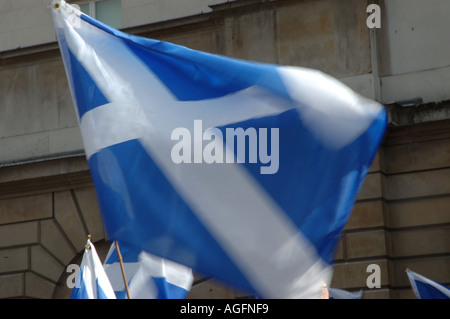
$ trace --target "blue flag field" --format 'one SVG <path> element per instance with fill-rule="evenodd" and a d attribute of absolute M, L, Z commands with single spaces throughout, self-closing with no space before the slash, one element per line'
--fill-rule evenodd
<path fill-rule="evenodd" d="M 156 256 L 182 264 L 203 275 L 213 277 L 229 286 L 266 298 L 315 298 L 321 294 L 322 282 L 330 284 L 334 251 L 366 175 L 377 152 L 387 125 L 386 111 L 382 105 L 357 94 L 337 80 L 316 70 L 251 62 L 193 50 L 166 42 L 125 34 L 87 16 L 63 1 L 54 1 L 52 11 L 57 35 L 83 139 L 87 159 L 95 186 L 105 228 L 110 239 L 134 246 Z"/>

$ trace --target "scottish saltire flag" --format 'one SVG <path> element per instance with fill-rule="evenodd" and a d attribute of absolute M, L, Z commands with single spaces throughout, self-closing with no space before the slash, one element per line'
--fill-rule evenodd
<path fill-rule="evenodd" d="M 78 274 L 76 278 L 74 287 L 71 293 L 71 299 L 116 299 L 114 292 L 100 260 L 98 256 L 95 248 L 91 241 L 88 239 Z"/>
<path fill-rule="evenodd" d="M 427 278 L 408 269 L 406 271 L 412 287 L 414 293 L 418 299 L 450 299 L 450 288 L 442 284 Z"/>
<path fill-rule="evenodd" d="M 134 248 L 126 244 L 119 243 L 119 248 L 121 255 L 131 299 L 185 299 L 192 285 L 193 279 L 192 270 L 185 266 L 159 257 Z M 118 299 L 127 299 L 127 295 L 118 255 L 114 243 L 110 248 L 103 266 Z"/>
<path fill-rule="evenodd" d="M 384 134 L 387 123 L 386 111 L 381 105 L 358 95 L 338 81 L 318 71 L 297 67 L 287 67 L 243 61 L 193 50 L 166 42 L 129 35 L 111 28 L 79 12 L 63 1 L 54 1 L 52 10 L 57 34 L 84 142 L 85 150 L 96 189 L 106 231 L 110 239 L 135 246 L 147 252 L 184 265 L 203 275 L 211 276 L 226 284 L 265 298 L 314 298 L 320 296 L 323 281 L 330 284 L 334 249 Z"/>
<path fill-rule="evenodd" d="M 350 292 L 342 289 L 332 288 L 328 288 L 329 295 L 329 299 L 361 299 L 362 295 L 362 290 L 361 290 L 358 292 Z"/>

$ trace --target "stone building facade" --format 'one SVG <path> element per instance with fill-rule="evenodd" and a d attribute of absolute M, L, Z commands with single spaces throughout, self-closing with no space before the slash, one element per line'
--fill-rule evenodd
<path fill-rule="evenodd" d="M 441 283 L 450 284 L 450 104 L 450 43 L 445 41 L 450 29 L 445 12 L 449 12 L 450 4 L 447 0 L 382 0 L 378 1 L 346 0 L 260 0 L 214 1 L 146 0 L 113 1 L 120 4 L 121 29 L 129 33 L 169 41 L 195 49 L 249 60 L 314 68 L 335 76 L 361 94 L 384 103 L 389 111 L 389 128 L 383 143 L 363 186 L 336 253 L 332 287 L 355 291 L 363 290 L 363 298 L 414 298 L 404 269 L 409 268 Z M 0 0 L 0 298 L 67 298 L 71 291 L 66 287 L 67 265 L 79 262 L 89 233 L 100 254 L 104 257 L 110 244 L 104 230 L 77 123 L 49 11 L 50 0 Z M 238 298 L 246 295 L 197 275 L 189 298 Z M 381 28 L 367 28 L 368 4 L 380 5 Z M 380 287 L 368 288 L 368 265 L 380 266 Z M 31 14 L 39 17 L 30 19 Z"/>

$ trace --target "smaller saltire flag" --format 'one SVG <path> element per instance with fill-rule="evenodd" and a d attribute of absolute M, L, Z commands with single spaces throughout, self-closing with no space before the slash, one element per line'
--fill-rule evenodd
<path fill-rule="evenodd" d="M 329 295 L 329 299 L 361 299 L 362 295 L 362 290 L 361 290 L 358 292 L 350 292 L 345 290 L 333 288 L 328 288 Z"/>
<path fill-rule="evenodd" d="M 184 299 L 189 292 L 193 281 L 193 274 L 191 269 L 183 265 L 156 256 L 130 246 L 124 243 L 119 243 L 119 249 L 122 259 L 131 299 Z M 103 266 L 109 278 L 117 298 L 120 299 L 128 299 L 127 295 L 118 255 L 115 245 L 113 243 L 108 253 Z"/>
<path fill-rule="evenodd" d="M 450 299 L 450 288 L 444 285 L 433 280 L 427 278 L 408 269 L 406 271 L 412 287 L 414 293 L 418 299 Z"/>
<path fill-rule="evenodd" d="M 74 289 L 73 287 L 70 299 L 116 299 L 114 292 L 100 260 L 98 256 L 95 248 L 91 241 L 88 238 L 79 272 L 76 279 Z"/>

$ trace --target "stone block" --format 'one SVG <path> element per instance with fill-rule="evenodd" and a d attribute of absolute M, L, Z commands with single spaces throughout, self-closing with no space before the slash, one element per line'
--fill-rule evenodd
<path fill-rule="evenodd" d="M 376 94 L 374 84 L 374 75 L 370 73 L 368 74 L 358 75 L 354 76 L 350 76 L 337 79 L 342 82 L 349 87 L 354 91 L 363 96 L 367 98 L 375 100 L 376 98 Z M 369 171 L 371 172 L 375 171 L 379 171 L 379 165 L 378 161 L 374 161 Z"/>
<path fill-rule="evenodd" d="M 86 243 L 87 235 L 82 221 L 71 193 L 71 191 L 63 191 L 59 192 L 54 192 L 54 204 L 55 218 L 57 222 L 61 227 L 64 232 L 69 239 L 71 243 L 75 248 L 76 251 L 82 250 Z"/>
<path fill-rule="evenodd" d="M 392 248 L 392 257 L 401 257 L 438 254 L 446 254 L 450 253 L 450 226 L 444 226 L 439 228 L 413 229 L 409 230 L 393 231 L 390 233 Z"/>
<path fill-rule="evenodd" d="M 242 59 L 268 63 L 278 63 L 278 58 L 277 39 L 274 14 L 273 10 L 264 10 L 262 11 L 253 11 L 249 14 L 237 15 L 226 18 L 225 23 L 225 29 L 227 33 L 226 43 L 226 55 Z"/>
<path fill-rule="evenodd" d="M 23 295 L 23 283 L 24 281 L 23 274 L 11 274 L 13 275 L 8 275 L 0 276 L 0 298 L 13 298 L 22 297 Z"/>
<path fill-rule="evenodd" d="M 450 169 L 441 169 L 402 174 L 390 175 L 387 179 L 387 191 L 386 198 L 390 200 L 414 198 L 420 197 L 442 195 L 450 193 Z"/>
<path fill-rule="evenodd" d="M 441 168 L 446 168 L 450 162 L 450 139 L 441 139 L 432 141 L 411 143 L 390 146 L 385 148 L 384 156 L 386 169 L 386 173 L 390 174 L 397 173 L 401 173 L 413 171 L 426 170 Z"/>
<path fill-rule="evenodd" d="M 450 3 L 446 1 L 439 1 L 434 5 L 430 5 L 422 1 L 398 0 L 400 1 L 379 1 L 383 4 L 382 17 L 382 28 L 377 31 L 384 41 L 380 41 L 380 74 L 405 74 L 410 72 L 430 69 L 433 70 L 448 65 L 448 57 L 445 53 L 450 51 L 450 44 L 446 41 L 440 41 L 450 31 L 450 27 L 446 22 L 448 17 L 445 13 L 450 10 Z M 421 96 L 416 91 L 415 96 Z M 423 81 L 422 86 L 428 84 Z"/>
<path fill-rule="evenodd" d="M 60 57 L 55 54 L 52 59 L 48 59 L 37 61 L 33 59 L 33 64 L 26 64 L 11 68 L 2 68 L 0 72 L 0 94 L 3 98 L 0 102 L 0 137 L 0 147 L 3 151 L 0 155 L 0 162 L 12 162 L 33 159 L 45 156 L 83 151 L 77 120 L 66 78 L 65 71 Z M 41 29 L 25 29 L 20 31 L 25 36 L 34 36 L 48 27 Z M 61 140 L 64 134 L 66 142 Z M 1 79 L 5 79 L 5 84 Z"/>
<path fill-rule="evenodd" d="M 57 128 L 58 119 L 57 118 L 57 109 L 55 104 L 51 106 L 46 104 L 42 105 L 37 102 L 43 91 L 39 91 L 40 85 L 38 79 L 40 68 L 42 64 L 46 64 L 48 62 L 43 62 L 32 65 L 27 65 L 14 68 L 2 68 L 0 71 L 0 77 L 7 77 L 9 85 L 5 86 L 5 92 L 2 92 L 4 107 L 3 113 L 0 119 L 0 127 L 2 127 L 0 134 L 3 137 L 7 137 L 23 135 L 46 131 Z"/>
<path fill-rule="evenodd" d="M 221 0 L 210 0 L 206 1 L 200 0 L 192 0 L 180 3 L 178 0 L 153 1 L 143 0 L 128 0 L 126 1 L 122 1 L 122 10 L 123 8 L 122 16 L 123 26 L 128 27 L 137 25 L 153 23 L 163 21 L 172 20 L 183 17 L 209 12 L 211 11 L 210 5 L 224 2 Z"/>
<path fill-rule="evenodd" d="M 450 214 L 449 210 L 450 204 L 450 197 L 431 197 L 433 198 L 413 199 L 406 201 L 391 202 L 388 204 L 389 216 L 389 224 L 391 228 L 397 228 L 434 225 L 445 224 L 450 224 Z"/>
<path fill-rule="evenodd" d="M 81 212 L 82 216 L 87 228 L 88 233 L 92 236 L 92 241 L 98 241 L 106 238 L 102 219 L 94 187 L 89 187 L 85 188 L 79 188 L 74 190 L 74 194 Z M 86 241 L 84 238 L 84 245 Z"/>
<path fill-rule="evenodd" d="M 179 35 L 171 35 L 163 36 L 164 40 L 172 43 L 187 47 L 191 49 L 205 52 L 214 53 L 220 53 L 221 47 L 218 41 L 219 33 L 214 29 L 207 29 L 203 30 L 199 29 L 201 30 L 190 31 L 188 36 L 186 33 Z"/>
<path fill-rule="evenodd" d="M 369 170 L 369 173 L 378 172 L 381 170 L 381 162 L 380 151 L 378 151 L 373 161 Z"/>
<path fill-rule="evenodd" d="M 55 288 L 55 284 L 43 278 L 32 273 L 25 273 L 25 296 L 28 297 L 42 299 L 51 299 L 53 295 L 53 292 Z"/>
<path fill-rule="evenodd" d="M 401 289 L 392 289 L 391 292 L 391 298 L 394 299 L 417 299 L 411 287 L 407 288 Z"/>
<path fill-rule="evenodd" d="M 383 191 L 385 180 L 385 176 L 380 173 L 369 173 L 366 177 L 362 186 L 359 194 L 357 198 L 359 200 L 374 199 L 383 198 Z"/>
<path fill-rule="evenodd" d="M 28 259 L 28 247 L 20 247 L 22 248 L 8 249 L 0 250 L 0 273 L 14 272 L 26 270 L 28 269 L 29 260 Z"/>
<path fill-rule="evenodd" d="M 61 275 L 65 271 L 65 267 L 40 245 L 36 245 L 31 247 L 31 270 L 36 273 L 45 278 L 52 280 L 53 282 L 57 282 Z"/>
<path fill-rule="evenodd" d="M 364 290 L 362 299 L 390 299 L 392 294 L 391 290 L 386 288 L 382 288 L 378 289 L 379 288 L 374 288 L 372 289 Z"/>
<path fill-rule="evenodd" d="M 344 240 L 344 236 L 342 236 L 339 240 L 334 253 L 334 260 L 341 260 L 345 258 L 345 251 L 344 249 L 345 245 Z"/>
<path fill-rule="evenodd" d="M 278 34 L 280 49 L 280 63 L 286 65 L 299 65 L 307 67 L 321 69 L 330 73 L 337 71 L 335 58 L 337 55 L 337 50 L 333 25 L 333 15 L 331 11 L 324 2 L 330 2 L 325 0 L 321 6 L 317 6 L 318 2 L 314 4 L 310 2 L 305 2 L 300 6 L 288 6 L 282 7 L 277 10 L 277 18 Z"/>
<path fill-rule="evenodd" d="M 54 113 L 55 128 L 62 129 L 78 127 L 78 122 L 76 113 L 68 84 L 66 80 L 66 72 L 62 60 L 59 56 L 55 56 L 55 58 L 51 60 L 42 62 L 36 65 L 37 69 L 36 80 L 39 83 L 38 88 L 37 103 L 45 108 L 53 115 Z"/>
<path fill-rule="evenodd" d="M 386 234 L 385 230 L 381 229 L 379 230 L 374 230 L 358 232 L 346 233 L 346 248 L 347 258 L 351 259 L 354 258 L 363 258 L 370 257 L 387 256 L 389 248 L 389 244 L 386 238 Z"/>
<path fill-rule="evenodd" d="M 13 224 L 4 225 L 0 226 L 0 247 L 5 247 L 23 245 L 37 243 L 38 241 L 38 221 L 31 221 L 33 222 L 28 222 Z"/>
<path fill-rule="evenodd" d="M 41 220 L 41 237 L 40 241 L 42 245 L 58 259 L 63 265 L 67 265 L 73 258 L 77 252 L 71 244 L 67 241 L 66 237 L 62 232 L 60 227 L 56 223 L 54 219 L 50 220 Z"/>
<path fill-rule="evenodd" d="M 385 226 L 384 216 L 384 212 L 385 206 L 384 201 L 378 200 L 376 201 L 371 201 L 357 202 L 354 206 L 353 210 L 345 228 L 346 230 L 350 230 L 366 228 Z"/>
<path fill-rule="evenodd" d="M 50 192 L 45 194 L 40 194 L 31 196 L 27 196 L 4 199 L 0 200 L 0 224 L 5 224 L 12 223 L 35 220 L 52 217 L 52 197 Z"/>
<path fill-rule="evenodd" d="M 383 142 L 384 148 L 388 149 L 388 147 L 398 145 L 412 143 L 419 143 L 444 139 L 450 139 L 450 121 L 445 115 L 439 121 L 425 122 L 421 121 L 420 125 L 412 125 L 415 121 L 413 119 L 428 111 L 437 115 L 448 110 L 448 103 L 445 102 L 441 103 L 437 103 L 425 104 L 418 108 L 397 108 L 397 110 L 391 109 L 391 116 L 401 119 L 402 126 L 390 126 L 387 132 L 387 135 Z"/>
<path fill-rule="evenodd" d="M 369 73 L 371 69 L 369 43 L 369 32 L 365 25 L 366 19 L 366 6 L 364 2 L 352 0 L 344 3 L 339 1 L 327 0 L 323 1 L 312 1 L 294 2 L 290 5 L 282 6 L 276 10 L 277 18 L 276 23 L 278 34 L 280 63 L 284 65 L 295 65 L 317 69 L 338 77 L 342 77 Z"/>

